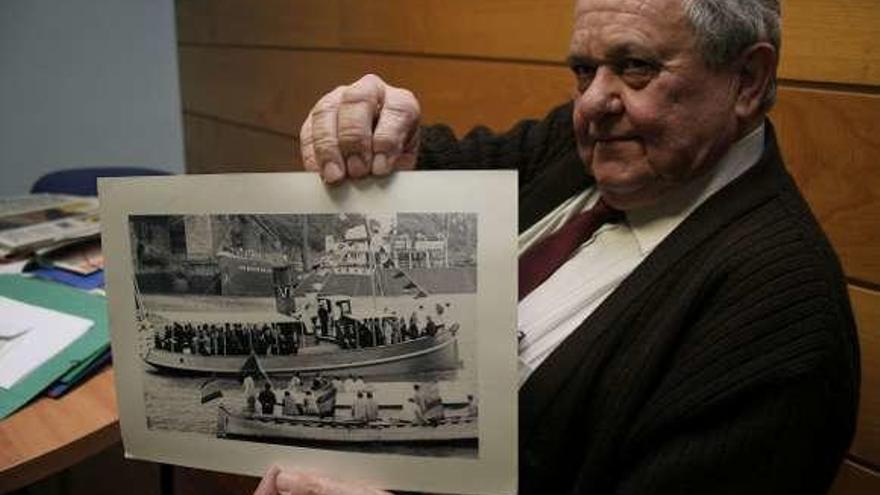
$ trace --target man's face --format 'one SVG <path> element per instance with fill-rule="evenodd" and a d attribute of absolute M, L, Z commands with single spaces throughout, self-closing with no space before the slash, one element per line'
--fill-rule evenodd
<path fill-rule="evenodd" d="M 706 67 L 698 51 L 693 32 L 682 10 L 680 0 L 578 0 L 575 25 L 571 43 L 569 62 L 577 78 L 579 95 L 575 101 L 573 120 L 579 153 L 595 178 L 599 189 L 610 204 L 620 209 L 629 210 L 655 204 L 666 193 L 691 179 L 716 162 L 737 138 L 737 119 L 734 112 L 736 81 L 734 70 L 713 70 Z"/>

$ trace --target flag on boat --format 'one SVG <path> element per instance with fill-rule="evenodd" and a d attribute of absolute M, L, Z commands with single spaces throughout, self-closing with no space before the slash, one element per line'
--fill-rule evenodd
<path fill-rule="evenodd" d="M 215 378 L 210 378 L 203 383 L 200 387 L 201 403 L 204 404 L 223 396 L 223 395 L 218 382 Z"/>
<path fill-rule="evenodd" d="M 244 363 L 240 371 L 240 375 L 243 377 L 248 375 L 255 376 L 259 375 L 263 377 L 271 383 L 271 380 L 259 361 L 255 353 L 251 353 L 250 355 Z"/>
<path fill-rule="evenodd" d="M 316 396 L 316 401 L 318 410 L 320 416 L 333 416 L 335 412 L 336 390 L 332 385 L 328 385 L 314 392 Z"/>

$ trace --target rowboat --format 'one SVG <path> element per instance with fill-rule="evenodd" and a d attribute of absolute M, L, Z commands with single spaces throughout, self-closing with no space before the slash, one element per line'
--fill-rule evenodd
<path fill-rule="evenodd" d="M 478 438 L 477 417 L 452 416 L 428 425 L 422 425 L 404 421 L 379 420 L 368 422 L 306 416 L 283 416 L 256 414 L 246 415 L 233 413 L 223 406 L 218 406 L 217 436 L 223 438 L 246 438 L 264 440 L 281 440 L 323 443 L 409 443 L 476 442 Z"/>

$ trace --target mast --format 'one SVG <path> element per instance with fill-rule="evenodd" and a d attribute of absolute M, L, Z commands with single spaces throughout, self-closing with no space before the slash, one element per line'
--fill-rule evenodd
<path fill-rule="evenodd" d="M 369 222 L 369 217 L 365 213 L 363 218 L 364 222 L 367 240 L 367 268 L 371 278 L 370 283 L 373 309 L 374 313 L 377 311 L 376 288 L 377 283 L 379 283 L 376 275 L 376 267 L 373 259 L 372 244 L 372 239 Z"/>
<path fill-rule="evenodd" d="M 303 272 L 307 274 L 310 270 L 311 266 L 309 250 L 308 233 L 309 232 L 308 225 L 308 215 L 304 213 L 303 217 L 302 238 L 302 250 Z"/>
<path fill-rule="evenodd" d="M 446 229 L 444 240 L 444 246 L 443 250 L 444 254 L 444 268 L 449 268 L 449 263 L 448 248 L 450 235 L 449 234 L 450 213 L 446 211 L 445 216 L 445 231 Z"/>
<path fill-rule="evenodd" d="M 378 306 L 376 298 L 376 288 L 377 284 L 381 284 L 381 277 L 377 276 L 378 266 L 378 260 L 374 258 L 372 238 L 368 215 L 364 213 L 364 222 L 366 227 L 367 243 L 367 249 L 368 269 L 372 278 L 370 283 L 372 295 L 373 315 L 378 315 Z M 377 345 L 378 339 L 379 325 L 374 325 L 378 318 L 369 318 L 368 327 L 371 332 L 373 345 Z M 384 294 L 384 289 L 379 288 Z"/>

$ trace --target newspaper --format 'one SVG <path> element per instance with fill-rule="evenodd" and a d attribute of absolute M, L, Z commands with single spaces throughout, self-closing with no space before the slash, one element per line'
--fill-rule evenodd
<path fill-rule="evenodd" d="M 100 231 L 97 198 L 47 194 L 40 194 L 0 199 L 0 258 L 30 252 L 38 248 L 48 246 L 67 241 L 97 235 Z"/>

